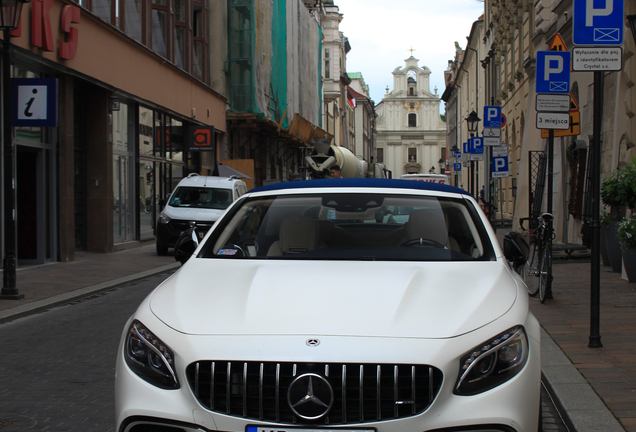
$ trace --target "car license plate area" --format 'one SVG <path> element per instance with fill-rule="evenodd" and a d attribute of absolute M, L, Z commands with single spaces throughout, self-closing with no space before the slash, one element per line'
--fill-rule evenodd
<path fill-rule="evenodd" d="M 291 427 L 269 426 L 246 426 L 246 432 L 376 432 L 376 429 L 369 428 L 363 429 L 351 429 L 329 428 L 305 428 Z"/>

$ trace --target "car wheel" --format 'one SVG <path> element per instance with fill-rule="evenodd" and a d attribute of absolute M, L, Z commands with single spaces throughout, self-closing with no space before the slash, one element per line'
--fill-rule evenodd
<path fill-rule="evenodd" d="M 163 245 L 157 244 L 156 245 L 156 250 L 158 255 L 163 256 L 167 255 L 168 251 L 168 247 Z"/>

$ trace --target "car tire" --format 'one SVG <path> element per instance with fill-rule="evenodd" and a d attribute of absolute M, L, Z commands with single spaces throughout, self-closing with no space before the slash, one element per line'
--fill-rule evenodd
<path fill-rule="evenodd" d="M 168 247 L 157 243 L 156 246 L 157 255 L 164 256 L 168 254 Z"/>

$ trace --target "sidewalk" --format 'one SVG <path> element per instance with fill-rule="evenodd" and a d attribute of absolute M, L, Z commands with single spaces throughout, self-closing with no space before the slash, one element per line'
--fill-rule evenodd
<path fill-rule="evenodd" d="M 558 351 L 564 353 L 568 364 L 547 359 L 554 351 L 546 346 L 546 340 L 542 340 L 543 374 L 554 388 L 554 393 L 561 401 L 577 432 L 582 432 L 581 423 L 595 422 L 597 431 L 620 430 L 598 422 L 596 410 L 604 408 L 596 405 L 592 394 L 585 395 L 590 386 L 601 401 L 618 420 L 627 432 L 636 432 L 636 285 L 621 279 L 621 274 L 612 272 L 610 267 L 601 267 L 600 333 L 603 348 L 589 348 L 590 322 L 590 290 L 591 280 L 589 259 L 555 259 L 553 266 L 553 299 L 541 304 L 538 298 L 530 298 L 530 307 Z"/>
<path fill-rule="evenodd" d="M 543 379 L 572 432 L 636 432 L 636 285 L 622 280 L 620 274 L 610 272 L 608 267 L 601 267 L 601 338 L 604 348 L 588 349 L 590 313 L 590 258 L 556 259 L 554 264 L 553 299 L 541 304 L 537 298 L 530 298 L 530 307 L 544 329 L 542 337 L 542 361 Z M 172 256 L 157 256 L 154 243 L 108 254 L 81 252 L 76 254 L 76 260 L 68 263 L 55 263 L 18 269 L 17 282 L 19 292 L 26 297 L 21 300 L 0 300 L 0 324 L 120 285 L 158 273 L 171 271 L 179 267 Z"/>
<path fill-rule="evenodd" d="M 63 263 L 58 262 L 37 266 L 18 268 L 16 277 L 18 291 L 25 296 L 20 300 L 0 300 L 0 323 L 13 320 L 72 300 L 97 293 L 134 280 L 143 278 L 153 274 L 175 269 L 179 267 L 173 256 L 160 256 L 156 254 L 154 242 L 140 246 L 108 254 L 87 252 L 76 252 L 75 261 Z"/>

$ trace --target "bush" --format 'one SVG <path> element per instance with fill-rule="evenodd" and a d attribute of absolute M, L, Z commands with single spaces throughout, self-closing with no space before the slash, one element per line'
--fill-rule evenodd
<path fill-rule="evenodd" d="M 636 206 L 636 159 L 634 156 L 631 162 L 623 171 L 615 171 L 607 178 L 603 182 L 601 188 L 601 197 L 604 203 L 613 207 L 624 206 L 633 210 Z"/>
<path fill-rule="evenodd" d="M 600 216 L 600 222 L 602 226 L 609 226 L 610 222 L 617 222 L 620 220 L 620 216 L 618 214 L 614 214 L 608 213 L 605 211 L 601 211 Z"/>
<path fill-rule="evenodd" d="M 634 215 L 628 218 L 624 218 L 618 225 L 617 233 L 617 237 L 621 245 L 625 248 L 631 250 L 636 250 L 636 217 Z"/>

